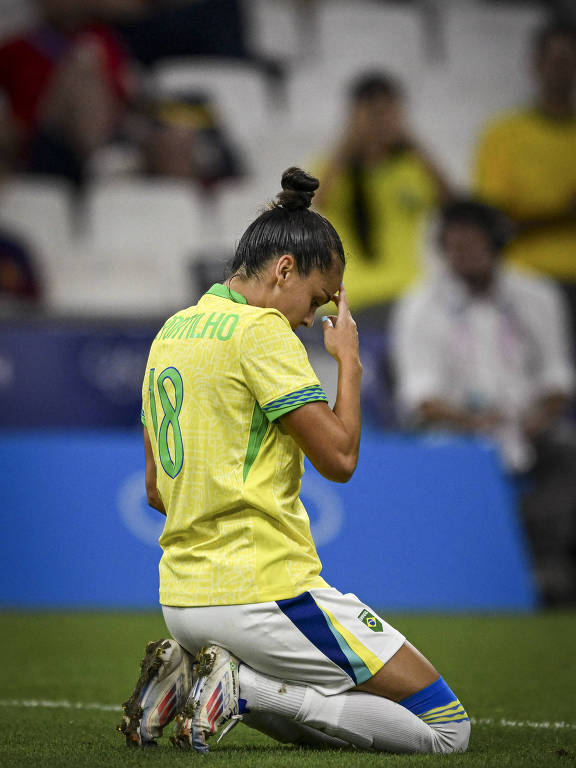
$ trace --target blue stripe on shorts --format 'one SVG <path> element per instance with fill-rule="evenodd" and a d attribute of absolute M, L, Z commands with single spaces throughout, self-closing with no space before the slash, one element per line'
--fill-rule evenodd
<path fill-rule="evenodd" d="M 333 633 L 325 615 L 318 606 L 309 592 L 305 592 L 297 597 L 276 601 L 282 611 L 312 644 L 341 669 L 358 685 L 356 673 Z"/>

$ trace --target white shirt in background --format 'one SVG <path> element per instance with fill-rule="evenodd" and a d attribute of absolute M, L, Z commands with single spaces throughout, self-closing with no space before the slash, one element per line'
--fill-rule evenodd
<path fill-rule="evenodd" d="M 410 421 L 423 401 L 440 399 L 456 407 L 498 410 L 505 418 L 505 423 L 492 433 L 499 445 L 504 462 L 510 470 L 523 471 L 529 468 L 533 459 L 531 447 L 519 427 L 522 414 L 541 397 L 550 394 L 571 394 L 574 386 L 574 375 L 561 296 L 555 286 L 545 279 L 501 267 L 491 293 L 480 298 L 470 294 L 463 282 L 444 269 L 408 294 L 398 304 L 392 325 L 392 348 L 397 377 L 397 397 L 402 414 Z"/>

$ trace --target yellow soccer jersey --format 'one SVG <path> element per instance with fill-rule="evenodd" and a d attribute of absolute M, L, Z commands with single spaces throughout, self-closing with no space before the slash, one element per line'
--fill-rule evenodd
<path fill-rule="evenodd" d="M 278 417 L 306 403 L 326 399 L 303 346 L 280 311 L 249 306 L 243 296 L 217 283 L 195 305 L 174 315 L 165 323 L 152 344 L 143 385 L 143 420 L 149 433 L 157 469 L 157 487 L 168 514 L 160 542 L 163 552 L 160 564 L 160 603 L 173 606 L 202 606 L 262 602 L 293 597 L 311 588 L 328 586 L 320 575 L 321 565 L 311 536 L 308 516 L 299 498 L 304 455 L 293 439 L 282 430 Z"/>
<path fill-rule="evenodd" d="M 554 120 L 534 110 L 521 110 L 499 118 L 488 125 L 481 139 L 476 160 L 476 186 L 480 196 L 509 213 L 513 218 L 526 219 L 558 215 L 566 212 L 576 199 L 576 118 L 569 120 Z M 532 268 L 557 279 L 572 281 L 576 280 L 576 223 L 556 227 L 554 231 L 546 230 L 533 231 L 517 238 L 511 245 L 507 254 L 516 265 Z"/>
<path fill-rule="evenodd" d="M 346 291 L 352 310 L 373 306 L 395 299 L 404 292 L 422 271 L 421 249 L 424 223 L 437 197 L 435 183 L 419 158 L 411 152 L 403 152 L 397 156 L 366 169 L 366 201 L 369 207 L 374 255 L 372 259 L 363 258 L 363 249 L 354 226 L 353 186 L 349 175 L 344 172 L 332 180 L 330 192 L 321 209 L 321 213 L 329 219 L 339 233 L 347 256 L 346 277 Z M 319 178 L 323 175 L 320 169 Z"/>

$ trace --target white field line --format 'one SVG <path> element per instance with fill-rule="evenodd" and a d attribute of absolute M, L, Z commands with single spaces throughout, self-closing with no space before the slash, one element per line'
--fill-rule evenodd
<path fill-rule="evenodd" d="M 109 711 L 119 712 L 122 708 L 118 705 L 108 705 L 99 703 L 83 702 L 73 702 L 65 700 L 54 701 L 48 700 L 23 700 L 10 699 L 6 700 L 0 700 L 0 706 L 5 707 L 39 708 L 58 709 Z"/>
<path fill-rule="evenodd" d="M 27 700 L 9 699 L 0 701 L 0 707 L 63 709 L 120 712 L 122 708 L 118 705 L 104 704 L 92 702 L 73 702 L 65 700 L 54 701 L 48 700 Z M 471 717 L 471 725 L 511 728 L 525 728 L 549 730 L 576 730 L 576 724 L 563 721 L 546 721 L 516 720 L 505 718 L 479 718 Z"/>

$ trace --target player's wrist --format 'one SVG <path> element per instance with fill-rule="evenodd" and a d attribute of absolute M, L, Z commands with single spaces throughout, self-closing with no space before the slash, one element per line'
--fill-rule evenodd
<path fill-rule="evenodd" d="M 335 355 L 336 358 L 339 365 L 348 372 L 354 373 L 355 372 L 361 374 L 362 372 L 362 366 L 358 351 L 356 350 L 345 349 Z"/>

